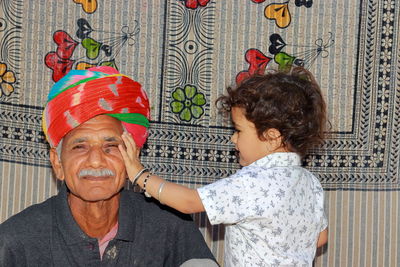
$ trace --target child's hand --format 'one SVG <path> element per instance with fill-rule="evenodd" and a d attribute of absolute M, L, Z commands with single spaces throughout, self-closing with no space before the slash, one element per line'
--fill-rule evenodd
<path fill-rule="evenodd" d="M 134 178 L 143 168 L 144 168 L 139 159 L 140 149 L 138 149 L 130 133 L 124 132 L 121 136 L 126 148 L 126 150 L 122 144 L 118 145 L 119 150 L 121 153 L 125 164 L 127 173 L 129 178 L 132 183 Z"/>

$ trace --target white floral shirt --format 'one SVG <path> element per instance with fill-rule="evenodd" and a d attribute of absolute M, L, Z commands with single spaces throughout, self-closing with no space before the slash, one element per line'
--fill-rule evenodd
<path fill-rule="evenodd" d="M 316 252 L 316 245 L 319 233 L 327 227 L 327 220 L 323 208 L 324 202 L 323 189 L 317 178 L 301 166 L 300 156 L 295 153 L 273 153 L 241 169 L 231 176 L 197 189 L 211 224 L 226 224 L 225 243 L 225 266 L 311 266 Z"/>

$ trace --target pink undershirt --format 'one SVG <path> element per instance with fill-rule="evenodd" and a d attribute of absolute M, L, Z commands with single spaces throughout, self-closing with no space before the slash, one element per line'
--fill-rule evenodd
<path fill-rule="evenodd" d="M 110 240 L 111 240 L 116 236 L 118 229 L 118 221 L 111 229 L 102 239 L 98 239 L 99 248 L 100 252 L 100 255 L 101 259 L 108 244 Z"/>

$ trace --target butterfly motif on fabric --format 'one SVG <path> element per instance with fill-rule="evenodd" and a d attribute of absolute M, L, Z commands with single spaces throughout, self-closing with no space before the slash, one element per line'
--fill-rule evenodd
<path fill-rule="evenodd" d="M 333 34 L 329 31 L 329 37 L 325 40 L 321 38 L 316 39 L 313 46 L 305 46 L 291 45 L 286 43 L 280 34 L 275 33 L 270 35 L 269 39 L 270 43 L 268 50 L 272 57 L 266 55 L 258 49 L 254 48 L 248 49 L 245 54 L 245 60 L 249 65 L 248 69 L 238 73 L 236 77 L 236 83 L 239 84 L 248 77 L 257 73 L 261 74 L 265 73 L 266 68 L 272 63 L 276 63 L 278 70 L 287 70 L 294 66 L 302 66 L 309 69 L 318 57 L 325 58 L 329 55 L 328 48 L 334 44 Z M 299 52 L 290 52 L 286 51 L 286 47 L 294 47 L 298 50 L 303 50 Z"/>
<path fill-rule="evenodd" d="M 257 73 L 261 74 L 265 72 L 266 67 L 268 64 L 272 59 L 273 58 L 268 57 L 261 52 L 260 50 L 252 48 L 252 49 L 247 50 L 245 54 L 245 59 L 249 64 L 249 66 L 247 70 L 239 72 L 236 77 L 236 83 L 238 84 L 252 75 L 256 74 Z"/>
<path fill-rule="evenodd" d="M 132 46 L 136 43 L 136 39 L 140 29 L 137 21 L 134 21 L 133 28 L 126 25 L 121 27 L 120 33 L 114 32 L 108 32 L 94 29 L 86 19 L 82 18 L 77 20 L 77 27 L 76 34 L 77 40 L 73 39 L 70 34 L 62 30 L 54 32 L 53 39 L 57 46 L 56 51 L 52 51 L 46 54 L 45 59 L 45 64 L 53 71 L 52 78 L 55 82 L 59 80 L 72 69 L 77 69 L 81 70 L 96 66 L 109 66 L 118 69 L 115 60 L 124 45 Z M 104 34 L 107 38 L 100 39 L 95 36 L 103 36 Z M 76 52 L 78 46 L 83 48 Z M 84 57 L 80 52 L 84 52 Z M 73 55 L 77 56 L 74 59 Z"/>
<path fill-rule="evenodd" d="M 71 69 L 76 60 L 72 60 L 71 58 L 76 47 L 79 43 L 72 38 L 69 34 L 62 30 L 54 32 L 53 37 L 54 42 L 57 44 L 57 48 L 55 52 L 50 52 L 46 54 L 45 58 L 45 62 L 46 66 L 50 68 L 53 72 L 52 77 L 53 81 L 57 81 L 67 74 Z"/>
<path fill-rule="evenodd" d="M 270 41 L 269 52 L 274 56 L 274 60 L 278 65 L 280 70 L 284 70 L 289 68 L 294 65 L 298 66 L 302 66 L 309 69 L 318 57 L 325 58 L 329 55 L 328 48 L 334 44 L 333 34 L 329 32 L 329 36 L 325 41 L 321 38 L 316 39 L 313 46 L 288 45 L 283 39 L 280 35 L 275 33 L 270 36 Z M 300 52 L 290 53 L 286 51 L 281 51 L 286 47 L 296 47 L 296 50 L 301 50 Z"/>

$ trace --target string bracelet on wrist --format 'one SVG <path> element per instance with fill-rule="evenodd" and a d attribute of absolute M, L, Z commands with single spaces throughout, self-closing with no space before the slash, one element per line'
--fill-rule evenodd
<path fill-rule="evenodd" d="M 165 204 L 161 201 L 161 194 L 163 189 L 166 182 L 164 181 L 160 183 L 158 191 L 158 200 L 161 204 Z"/>
<path fill-rule="evenodd" d="M 150 198 L 151 196 L 148 192 L 147 194 L 146 187 L 147 183 L 149 179 L 152 175 L 153 174 L 149 173 L 148 174 L 145 178 L 143 184 L 143 190 L 146 197 Z"/>
<path fill-rule="evenodd" d="M 133 180 L 133 185 L 137 185 L 136 184 L 139 178 L 144 172 L 148 172 L 148 169 L 144 168 L 143 169 L 139 171 L 136 175 Z"/>

